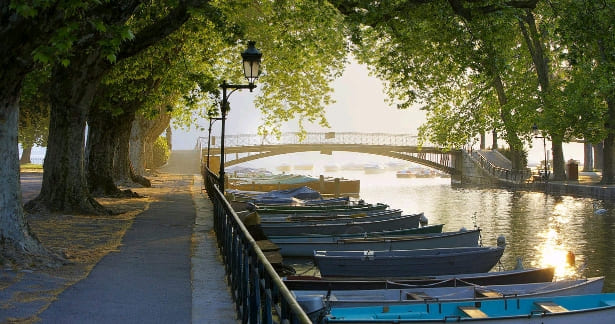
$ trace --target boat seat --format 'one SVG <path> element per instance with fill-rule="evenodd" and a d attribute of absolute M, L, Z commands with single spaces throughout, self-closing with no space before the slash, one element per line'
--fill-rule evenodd
<path fill-rule="evenodd" d="M 473 306 L 458 306 L 459 310 L 463 312 L 466 315 L 471 318 L 488 318 L 488 315 L 478 308 Z"/>
<path fill-rule="evenodd" d="M 486 290 L 475 290 L 475 294 L 477 298 L 499 298 L 503 296 L 502 294 L 496 291 Z"/>
<path fill-rule="evenodd" d="M 423 292 L 410 292 L 406 293 L 406 300 L 420 300 L 431 299 L 431 296 L 430 296 Z"/>
<path fill-rule="evenodd" d="M 601 300 L 601 305 L 604 306 L 615 306 L 615 300 L 603 300 L 602 302 Z"/>
<path fill-rule="evenodd" d="M 536 305 L 542 310 L 549 313 L 555 313 L 568 312 L 568 309 L 560 305 L 553 302 L 547 302 L 549 301 L 545 302 L 535 302 Z"/>

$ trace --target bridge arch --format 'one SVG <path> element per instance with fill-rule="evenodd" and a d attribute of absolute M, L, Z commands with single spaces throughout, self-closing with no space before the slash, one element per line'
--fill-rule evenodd
<path fill-rule="evenodd" d="M 435 147 L 422 147 L 418 145 L 416 136 L 405 134 L 359 133 L 330 133 L 306 133 L 302 140 L 297 133 L 286 133 L 278 139 L 273 140 L 255 135 L 230 135 L 225 140 L 225 156 L 233 155 L 238 157 L 234 159 L 225 159 L 225 165 L 229 166 L 264 158 L 279 155 L 314 151 L 326 154 L 336 151 L 363 153 L 390 157 L 419 164 L 453 175 L 461 174 L 462 159 L 460 150 L 446 150 Z M 212 146 L 210 150 L 210 155 L 220 155 L 220 149 L 212 137 Z M 201 147 L 207 147 L 207 138 L 200 138 L 206 143 L 200 143 Z M 239 158 L 240 154 L 248 154 Z"/>

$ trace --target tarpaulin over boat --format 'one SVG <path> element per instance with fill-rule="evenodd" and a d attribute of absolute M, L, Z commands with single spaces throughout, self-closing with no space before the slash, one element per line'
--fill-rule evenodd
<path fill-rule="evenodd" d="M 322 198 L 319 192 L 305 186 L 293 189 L 277 190 L 271 191 L 260 195 L 254 196 L 255 200 L 254 202 L 258 204 L 258 200 L 269 200 L 286 199 L 295 198 L 305 200 L 322 199 Z"/>

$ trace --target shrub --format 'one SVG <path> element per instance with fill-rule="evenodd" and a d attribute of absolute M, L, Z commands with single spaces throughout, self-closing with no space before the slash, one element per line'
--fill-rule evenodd
<path fill-rule="evenodd" d="M 163 166 L 167 162 L 170 155 L 170 151 L 167 144 L 166 137 L 161 136 L 156 139 L 153 146 L 152 163 L 152 168 L 157 168 Z"/>

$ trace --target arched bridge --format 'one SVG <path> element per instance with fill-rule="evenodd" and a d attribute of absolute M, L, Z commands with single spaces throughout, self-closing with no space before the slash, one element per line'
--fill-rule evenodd
<path fill-rule="evenodd" d="M 324 154 L 330 154 L 334 151 L 341 151 L 363 153 L 379 155 L 417 163 L 453 175 L 457 175 L 461 172 L 462 164 L 462 152 L 458 150 L 447 150 L 426 145 L 419 146 L 417 135 L 402 134 L 340 132 L 326 132 L 322 133 L 283 133 L 279 138 L 272 135 L 267 136 L 255 135 L 225 135 L 225 165 L 229 166 L 271 156 L 301 152 L 318 151 Z M 210 143 L 210 156 L 220 155 L 220 148 L 219 137 L 212 136 Z M 207 157 L 208 138 L 202 136 L 197 144 L 202 148 L 204 162 Z"/>

